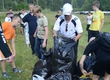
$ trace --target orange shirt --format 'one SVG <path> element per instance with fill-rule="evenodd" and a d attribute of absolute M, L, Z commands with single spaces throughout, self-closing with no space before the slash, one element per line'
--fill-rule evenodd
<path fill-rule="evenodd" d="M 15 38 L 15 30 L 13 26 L 12 26 L 10 22 L 4 22 L 3 24 L 2 22 L 2 27 L 4 34 L 5 37 L 7 41 L 11 39 Z"/>

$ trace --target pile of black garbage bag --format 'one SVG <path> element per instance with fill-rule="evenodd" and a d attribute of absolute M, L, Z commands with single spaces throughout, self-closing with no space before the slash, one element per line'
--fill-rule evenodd
<path fill-rule="evenodd" d="M 44 60 L 40 60 L 35 63 L 34 68 L 32 74 L 33 77 L 37 79 L 32 79 L 35 80 L 91 80 L 91 78 L 87 78 L 81 79 L 78 77 L 82 75 L 82 74 L 79 67 L 79 63 L 77 63 L 77 66 L 75 61 L 76 57 L 74 51 L 74 47 L 77 42 L 74 42 L 74 40 L 68 38 L 60 37 L 54 37 L 54 47 L 49 49 L 48 52 L 44 51 L 41 49 L 42 54 L 46 55 L 45 56 L 45 59 Z M 91 59 L 89 59 L 89 61 L 86 60 L 87 65 L 90 64 L 91 64 Z M 92 66 L 85 66 L 90 68 L 88 68 L 87 67 L 88 71 L 92 69 L 90 69 L 91 67 Z M 44 79 L 38 79 L 38 77 L 39 76 L 43 78 Z M 94 58 L 92 57 L 91 57 L 92 59 Z M 38 76 L 36 76 L 37 74 Z"/>

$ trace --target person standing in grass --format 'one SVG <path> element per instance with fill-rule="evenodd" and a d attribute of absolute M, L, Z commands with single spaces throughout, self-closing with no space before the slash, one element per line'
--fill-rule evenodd
<path fill-rule="evenodd" d="M 19 14 L 18 12 L 19 17 L 22 13 L 23 9 L 20 9 Z"/>
<path fill-rule="evenodd" d="M 22 34 L 26 35 L 25 36 L 25 40 L 27 48 L 29 48 L 30 44 L 29 35 L 28 31 L 29 33 L 28 27 L 28 23 L 27 22 L 23 23 L 25 22 L 21 22 L 21 30 Z M 22 19 L 28 14 L 24 11 L 26 10 L 22 10 L 22 11 L 21 15 L 20 15 Z"/>
<path fill-rule="evenodd" d="M 73 40 L 74 44 L 76 41 L 77 45 L 76 43 L 74 47 L 75 57 L 75 62 L 77 62 L 77 58 L 78 46 L 78 42 L 82 35 L 83 31 L 80 19 L 76 16 L 74 15 L 73 14 L 73 9 L 71 4 L 67 3 L 65 5 L 64 3 L 63 10 L 63 15 L 58 18 L 54 25 L 53 32 L 53 36 L 58 36 L 59 34 L 62 35 L 62 36 L 70 39 Z"/>
<path fill-rule="evenodd" d="M 86 32 L 87 30 L 89 33 L 89 29 L 92 22 L 92 15 L 90 11 L 89 10 L 88 15 L 86 19 L 83 23 L 87 22 Z M 89 38 L 88 41 L 89 43 Z"/>
<path fill-rule="evenodd" d="M 0 52 L 2 52 L 2 54 L 0 54 L 0 61 L 4 56 L 4 58 L 9 59 L 8 62 L 12 62 L 14 57 L 11 52 L 8 46 L 5 38 L 3 32 L 2 27 L 0 22 Z"/>
<path fill-rule="evenodd" d="M 29 4 L 29 6 L 30 12 L 22 19 L 24 23 L 27 22 L 28 23 L 29 31 L 29 38 L 32 52 L 32 54 L 35 54 L 35 49 L 34 51 L 35 43 L 35 37 L 33 36 L 37 27 L 37 19 L 33 12 L 34 6 L 34 4 Z"/>
<path fill-rule="evenodd" d="M 26 21 L 25 23 L 21 22 L 21 26 L 24 26 L 22 27 L 21 27 L 21 31 L 22 31 L 24 35 L 25 33 L 25 40 L 27 48 L 29 48 L 30 44 L 29 36 L 29 32 L 28 34 L 29 30 L 28 23 Z M 26 15 L 28 14 L 24 11 L 26 10 L 22 10 L 22 14 L 20 15 L 22 19 L 26 16 L 24 15 Z"/>
<path fill-rule="evenodd" d="M 35 48 L 36 53 L 39 59 L 44 59 L 44 55 L 40 52 L 41 47 L 45 52 L 46 50 L 47 43 L 48 35 L 48 21 L 46 17 L 46 16 L 43 15 L 41 9 L 41 7 L 37 5 L 33 8 L 35 9 L 33 10 L 35 15 L 37 16 L 38 20 L 37 21 L 38 25 L 38 29 L 37 27 L 35 34 L 34 32 L 34 37 L 36 37 Z"/>
<path fill-rule="evenodd" d="M 2 23 L 2 27 L 4 34 L 4 35 L 6 39 L 6 40 L 8 44 L 10 40 L 12 43 L 12 50 L 9 44 L 7 45 L 9 46 L 13 56 L 15 57 L 16 55 L 15 42 L 15 31 L 14 26 L 18 26 L 19 25 L 21 21 L 21 17 L 19 15 L 15 14 L 12 19 L 12 22 L 6 22 Z M 10 78 L 10 76 L 6 73 L 5 64 L 6 61 L 5 58 L 2 58 L 1 60 L 2 72 L 3 70 L 2 76 L 8 78 Z M 16 73 L 16 72 L 20 73 L 24 71 L 22 70 L 20 70 L 17 68 L 16 67 L 14 60 L 11 62 L 13 68 L 13 72 Z M 0 52 L 1 55 L 3 53 L 1 52 Z"/>
<path fill-rule="evenodd" d="M 58 13 L 55 17 L 55 22 L 58 18 L 59 17 L 62 15 L 62 11 L 60 10 L 58 10 Z"/>
<path fill-rule="evenodd" d="M 93 7 L 94 12 L 95 11 L 92 16 L 92 23 L 89 29 L 88 36 L 88 40 L 92 37 L 96 37 L 98 35 L 102 28 L 104 24 L 104 14 L 100 9 L 99 11 L 100 6 L 100 2 L 99 1 L 95 1 L 92 3 Z"/>
<path fill-rule="evenodd" d="M 11 20 L 13 18 L 14 14 L 12 8 L 9 8 L 9 12 L 8 12 L 10 16 Z"/>
<path fill-rule="evenodd" d="M 18 14 L 23 20 L 23 18 L 26 14 L 24 10 L 22 8 L 22 11 Z M 23 22 L 20 23 L 21 31 L 22 36 L 24 33 L 24 29 L 25 27 Z"/>
<path fill-rule="evenodd" d="M 11 22 L 10 14 L 8 13 L 7 13 L 5 18 L 5 22 Z"/>

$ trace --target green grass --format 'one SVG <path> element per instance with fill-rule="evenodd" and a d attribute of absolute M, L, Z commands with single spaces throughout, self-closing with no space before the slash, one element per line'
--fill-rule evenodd
<path fill-rule="evenodd" d="M 31 54 L 31 50 L 30 48 L 28 49 L 26 48 L 24 36 L 22 35 L 21 35 L 20 31 L 20 27 L 17 27 L 17 30 L 16 35 L 17 33 L 16 40 L 16 49 L 17 53 L 15 61 L 17 67 L 24 70 L 25 72 L 20 74 L 16 73 L 15 75 L 12 71 L 12 68 L 10 64 L 8 63 L 6 63 L 6 67 L 7 73 L 11 75 L 12 77 L 13 78 L 9 79 L 2 78 L 2 76 L 0 73 L 0 78 L 0 80 L 30 80 L 28 79 L 32 77 L 31 76 L 33 68 L 33 67 L 35 63 L 38 59 L 37 57 Z M 48 49 L 52 47 L 53 45 L 52 30 L 54 22 L 54 17 L 56 14 L 56 12 L 46 11 L 45 9 L 44 13 L 47 17 L 49 22 L 49 36 L 48 43 L 47 47 Z M 86 24 L 87 23 L 83 24 L 83 29 L 84 31 L 82 36 L 79 42 L 79 46 L 78 49 L 79 47 L 78 56 L 78 61 L 82 55 L 85 48 L 87 44 L 87 35 L 86 28 Z M 103 29 L 102 27 L 102 32 L 110 32 L 110 26 L 109 28 L 110 24 L 110 16 L 108 15 L 106 15 L 105 18 L 105 23 Z M 5 13 L 0 13 L 0 18 L 1 22 L 3 22 L 5 17 Z M 86 16 L 87 15 L 78 15 L 77 13 L 77 16 L 82 20 L 80 21 L 84 21 L 84 20 Z M 1 65 L 0 67 L 0 72 L 1 73 L 2 73 L 1 69 Z"/>

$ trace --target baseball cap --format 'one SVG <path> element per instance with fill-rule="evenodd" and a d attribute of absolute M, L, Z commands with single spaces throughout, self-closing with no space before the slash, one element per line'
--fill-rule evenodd
<path fill-rule="evenodd" d="M 63 14 L 66 15 L 70 15 L 73 9 L 71 4 L 67 3 L 63 5 Z"/>

